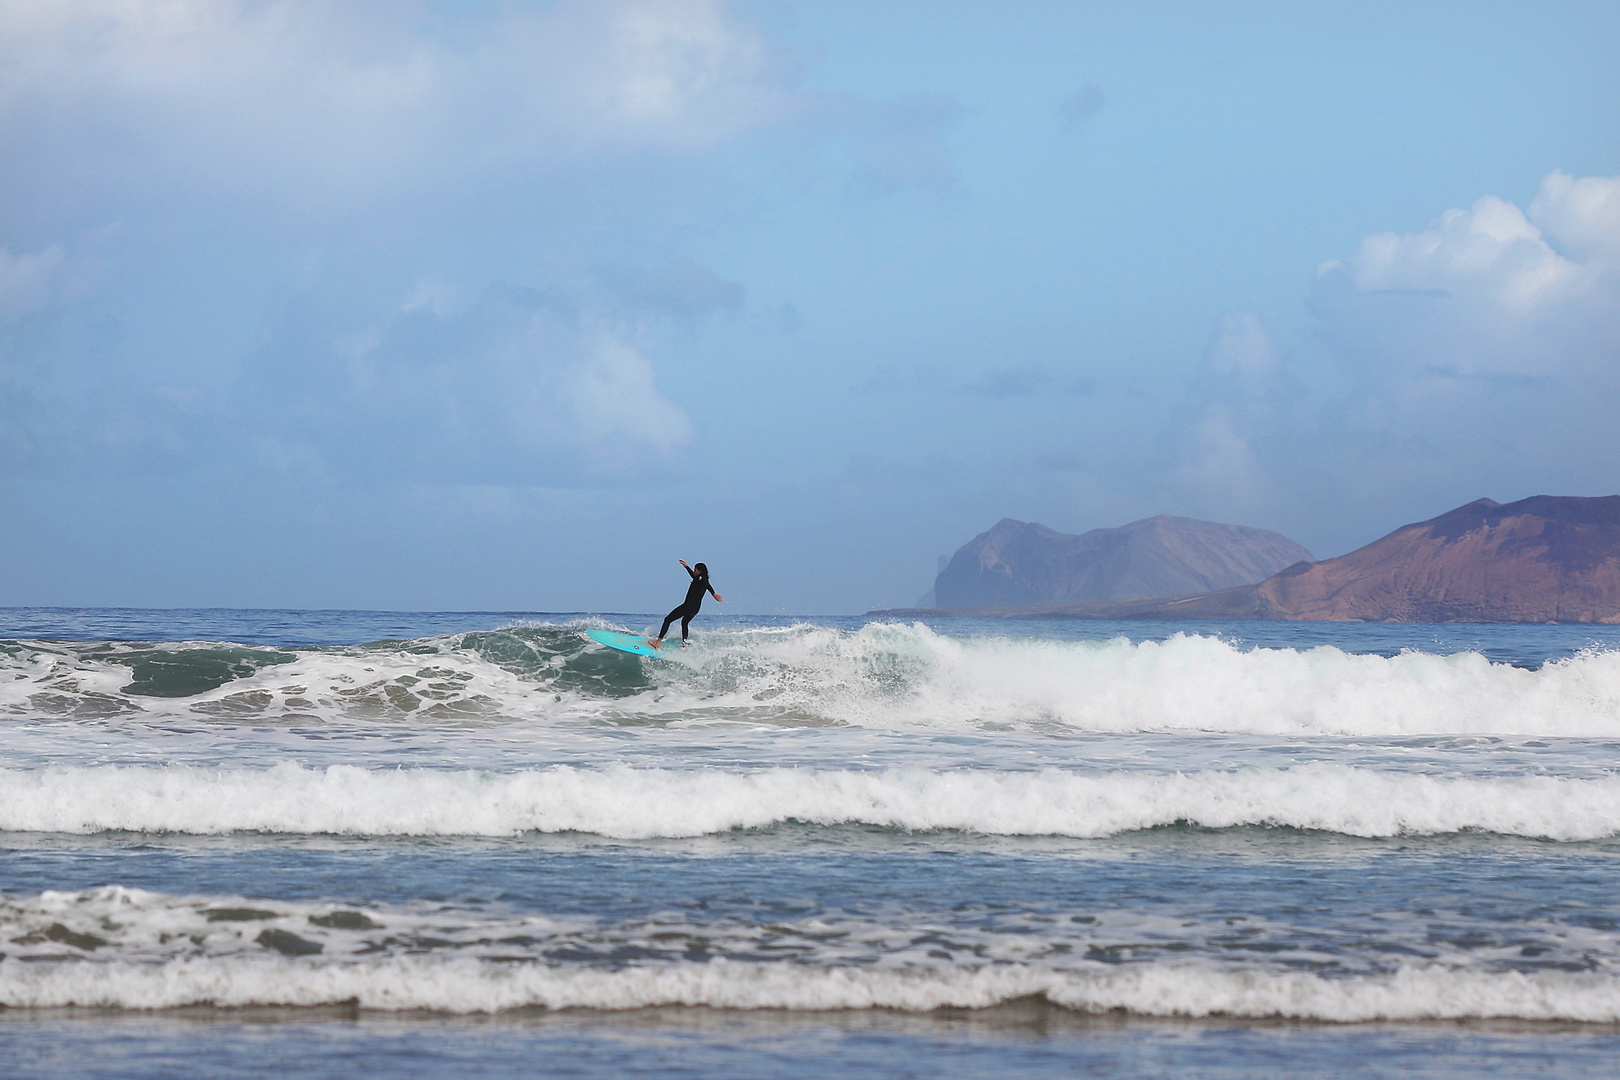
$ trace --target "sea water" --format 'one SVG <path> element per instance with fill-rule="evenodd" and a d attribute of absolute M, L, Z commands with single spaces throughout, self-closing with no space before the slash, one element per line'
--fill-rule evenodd
<path fill-rule="evenodd" d="M 690 646 L 648 661 L 591 643 L 587 626 L 646 631 L 650 617 L 540 614 L 8 609 L 0 612 L 0 1061 L 13 1076 L 671 1075 L 675 1076 L 1608 1075 L 1620 1053 L 1620 627 L 701 618 Z"/>

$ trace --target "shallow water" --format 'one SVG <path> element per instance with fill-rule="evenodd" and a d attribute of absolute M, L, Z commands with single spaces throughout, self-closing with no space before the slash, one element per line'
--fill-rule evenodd
<path fill-rule="evenodd" d="M 1620 628 L 819 620 L 716 619 L 667 662 L 609 653 L 583 637 L 585 625 L 645 629 L 646 616 L 14 609 L 0 614 L 0 1049 L 38 1075 L 171 1075 L 205 1059 L 213 1076 L 286 1068 L 332 1076 L 361 1062 L 392 1075 L 525 1074 L 539 1053 L 554 1071 L 723 1075 L 1256 1074 L 1589 1075 L 1620 1045 Z"/>

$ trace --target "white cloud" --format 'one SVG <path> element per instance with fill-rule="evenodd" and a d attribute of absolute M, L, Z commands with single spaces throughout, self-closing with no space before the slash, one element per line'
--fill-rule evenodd
<path fill-rule="evenodd" d="M 1184 417 L 1184 428 L 1178 440 L 1172 486 L 1183 503 L 1224 518 L 1251 512 L 1275 494 L 1277 488 L 1256 451 L 1256 443 L 1274 436 L 1284 418 L 1279 415 L 1279 403 L 1284 394 L 1284 357 L 1263 320 L 1251 312 L 1237 311 L 1221 315 L 1204 350 L 1201 369 L 1194 383 L 1195 400 Z"/>
<path fill-rule="evenodd" d="M 1342 396 L 1323 401 L 1322 431 L 1332 433 L 1311 450 L 1326 483 L 1340 490 L 1427 492 L 1432 499 L 1557 489 L 1596 493 L 1614 490 L 1613 464 L 1620 442 L 1620 258 L 1620 177 L 1574 178 L 1557 171 L 1545 177 L 1527 211 L 1501 198 L 1486 195 L 1467 209 L 1449 209 L 1422 231 L 1368 235 L 1348 257 L 1322 264 L 1311 296 L 1320 336 L 1346 383 Z"/>
<path fill-rule="evenodd" d="M 552 4 L 499 4 L 454 13 L 452 29 L 437 6 L 419 2 L 318 4 L 271 0 L 15 0 L 0 9 L 0 152 L 28 155 L 42 174 L 61 175 L 71 160 L 108 170 L 122 182 L 161 186 L 181 177 L 187 186 L 323 199 L 371 197 L 378 184 L 413 188 L 516 162 L 544 163 L 601 151 L 703 149 L 791 117 L 797 107 L 794 64 L 716 0 L 566 0 Z"/>
<path fill-rule="evenodd" d="M 41 408 L 8 407 L 35 446 L 94 447 L 104 431 L 177 430 L 210 454 L 226 453 L 239 436 L 202 407 L 177 418 L 155 404 L 174 388 L 207 384 L 212 408 L 239 417 L 261 460 L 470 476 L 529 470 L 540 460 L 577 482 L 596 447 L 622 443 L 642 468 L 674 456 L 694 437 L 690 419 L 658 389 L 647 323 L 742 311 L 747 290 L 686 255 L 694 221 L 733 209 L 721 149 L 744 136 L 792 122 L 804 105 L 795 62 L 729 4 L 712 0 L 573 0 L 448 5 L 433 0 L 12 0 L 0 3 L 0 321 L 52 304 L 82 274 L 91 237 L 117 234 L 92 252 L 100 307 L 58 334 L 0 338 L 0 378 L 36 383 Z M 490 282 L 516 279 L 573 292 L 572 304 L 474 302 Z M 67 255 L 13 239 L 30 234 L 67 237 Z"/>
<path fill-rule="evenodd" d="M 387 322 L 367 332 L 335 335 L 326 354 L 312 353 L 308 343 L 320 330 L 294 324 L 255 362 L 253 380 L 241 391 L 248 427 L 276 446 L 275 457 L 301 468 L 315 461 L 325 470 L 397 471 L 467 483 L 541 482 L 565 487 L 591 478 L 623 480 L 656 472 L 694 438 L 687 414 L 660 390 L 653 366 L 637 343 L 635 326 L 609 321 L 556 294 L 505 286 L 462 310 L 421 302 L 419 289 Z"/>
<path fill-rule="evenodd" d="M 107 432 L 214 459 L 234 451 L 288 468 L 417 472 L 472 483 L 546 466 L 578 483 L 597 448 L 623 444 L 638 469 L 677 458 L 694 425 L 656 378 L 666 328 L 690 341 L 711 319 L 744 312 L 749 289 L 692 257 L 723 228 L 748 217 L 761 171 L 777 170 L 801 193 L 834 176 L 876 189 L 948 187 L 954 170 L 943 136 L 957 114 L 950 101 L 929 97 L 886 103 L 799 88 L 800 66 L 741 6 L 717 0 L 517 0 L 470 4 L 423 0 L 0 0 L 0 317 L 48 305 L 93 275 L 96 295 L 84 312 L 57 313 L 50 335 L 12 324 L 0 342 L 8 386 L 29 375 L 39 407 L 8 406 L 32 445 L 88 462 Z M 487 300 L 515 280 L 568 299 L 501 303 Z M 63 237 L 65 248 L 36 252 L 40 237 Z"/>
<path fill-rule="evenodd" d="M 1213 403 L 1207 407 L 1182 440 L 1180 461 L 1173 475 L 1178 494 L 1191 505 L 1203 508 L 1203 512 L 1229 517 L 1253 511 L 1275 494 L 1275 486 L 1259 460 L 1247 434 L 1240 430 L 1248 420 L 1225 403 Z"/>
<path fill-rule="evenodd" d="M 48 224 L 58 236 L 161 213 L 191 214 L 217 200 L 256 219 L 278 210 L 437 217 L 465 208 L 468 199 L 529 199 L 530 215 L 558 190 L 638 192 L 655 182 L 667 199 L 684 179 L 711 183 L 730 170 L 712 152 L 750 139 L 747 151 L 806 182 L 794 159 L 853 175 L 856 185 L 885 193 L 897 188 L 949 188 L 956 172 L 943 136 L 960 112 L 952 102 L 929 95 L 892 103 L 801 88 L 802 63 L 725 0 L 568 0 L 446 5 L 428 0 L 354 0 L 338 4 L 282 0 L 13 0 L 0 6 L 0 243 L 11 221 L 39 223 L 41 207 L 64 216 Z M 72 200 L 62 200 L 62 177 L 72 177 Z"/>
<path fill-rule="evenodd" d="M 1592 177 L 1577 179 L 1556 170 L 1544 179 L 1537 195 L 1529 206 L 1529 218 L 1536 222 L 1560 249 L 1573 258 L 1605 263 L 1612 269 L 1612 260 L 1620 256 L 1620 177 Z"/>
<path fill-rule="evenodd" d="M 1620 270 L 1613 255 L 1620 250 L 1620 177 L 1576 180 L 1556 171 L 1544 179 L 1528 215 L 1513 204 L 1491 195 L 1480 199 L 1468 210 L 1450 209 L 1423 231 L 1405 234 L 1383 233 L 1366 237 L 1350 257 L 1322 264 L 1313 302 L 1337 356 L 1352 377 L 1387 384 L 1389 380 L 1525 377 L 1567 378 L 1614 366 L 1620 323 Z"/>
<path fill-rule="evenodd" d="M 530 55 L 546 60 L 546 71 L 534 80 L 536 115 L 546 116 L 582 141 L 632 142 L 694 147 L 722 142 L 752 128 L 783 120 L 795 110 L 795 98 L 784 82 L 794 67 L 758 33 L 731 18 L 725 7 L 710 0 L 645 0 L 607 4 L 579 0 L 561 5 L 517 27 Z"/>
<path fill-rule="evenodd" d="M 598 332 L 577 359 L 571 382 L 569 402 L 580 440 L 597 449 L 619 446 L 634 452 L 642 447 L 667 457 L 692 440 L 691 424 L 683 411 L 659 393 L 652 367 L 638 351 L 612 333 Z"/>
<path fill-rule="evenodd" d="M 1420 509 L 1490 494 L 1499 499 L 1546 490 L 1597 494 L 1614 490 L 1614 462 L 1620 446 L 1620 239 L 1620 177 L 1575 178 L 1553 171 L 1525 210 L 1494 195 L 1443 213 L 1421 231 L 1369 235 L 1347 256 L 1320 265 L 1311 298 L 1318 334 L 1337 370 L 1301 368 L 1253 313 L 1235 312 L 1220 317 L 1177 421 L 1163 481 L 1172 502 L 1215 517 L 1288 518 L 1304 505 L 1363 515 L 1410 503 Z"/>
<path fill-rule="evenodd" d="M 1248 312 L 1232 312 L 1221 317 L 1214 335 L 1205 352 L 1205 364 L 1210 373 L 1218 377 L 1234 379 L 1250 393 L 1263 392 L 1267 383 L 1278 371 L 1280 359 L 1276 346 L 1268 330 L 1258 316 Z"/>
<path fill-rule="evenodd" d="M 1494 196 L 1480 198 L 1470 210 L 1449 209 L 1424 232 L 1402 235 L 1384 233 L 1366 237 L 1349 261 L 1325 263 L 1321 275 L 1346 272 L 1358 292 L 1427 292 L 1467 298 L 1522 312 L 1556 292 L 1576 273 L 1576 267 L 1553 250 L 1519 208 Z"/>

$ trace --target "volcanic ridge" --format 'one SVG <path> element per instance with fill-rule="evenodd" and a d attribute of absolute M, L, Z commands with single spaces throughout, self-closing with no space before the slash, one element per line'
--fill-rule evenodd
<path fill-rule="evenodd" d="M 1142 599 L 1077 595 L 1092 584 L 1073 585 L 1065 600 L 1033 598 L 1043 594 L 1003 585 L 998 602 L 947 606 L 946 597 L 963 596 L 945 579 L 970 550 L 989 551 L 996 530 L 1008 525 L 1039 528 L 1005 521 L 960 550 L 935 585 L 942 609 L 913 609 L 903 614 L 1122 619 L 1258 619 L 1415 622 L 1573 622 L 1620 623 L 1620 496 L 1586 497 L 1540 495 L 1505 504 L 1482 498 L 1426 521 L 1405 525 L 1376 541 L 1337 558 L 1311 562 L 1308 555 L 1256 582 L 1181 590 L 1181 594 Z M 1185 522 L 1189 519 L 1159 518 L 1104 532 L 1123 532 L 1157 521 Z M 1172 578 L 1141 574 L 1142 587 Z M 985 564 L 981 576 L 999 572 L 994 562 Z M 1277 534 L 1242 530 L 1292 544 Z M 1048 586 L 1046 595 L 1055 596 L 1062 587 Z M 1130 575 L 1115 574 L 1113 588 Z M 1016 583 L 1017 576 L 1010 568 L 1004 576 Z"/>

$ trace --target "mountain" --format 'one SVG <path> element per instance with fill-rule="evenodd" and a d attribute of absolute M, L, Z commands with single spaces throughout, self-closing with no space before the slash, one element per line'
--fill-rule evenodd
<path fill-rule="evenodd" d="M 1035 610 L 1007 605 L 979 614 L 1026 617 L 1130 619 L 1256 619 L 1429 622 L 1577 622 L 1620 623 L 1620 496 L 1594 497 L 1536 496 L 1506 505 L 1483 498 L 1432 519 L 1405 526 L 1347 555 L 1318 562 L 1299 562 L 1258 583 L 1179 597 L 1045 605 Z"/>
<path fill-rule="evenodd" d="M 1347 555 L 1302 567 L 1292 567 L 1254 587 L 1256 608 L 1271 618 L 1398 621 L 1620 622 L 1620 495 L 1597 498 L 1536 496 L 1504 505 L 1483 498 L 1424 522 L 1407 525 Z"/>
<path fill-rule="evenodd" d="M 1111 529 L 1097 529 L 1077 536 L 1060 533 L 1039 524 L 1005 519 L 958 550 L 936 578 L 934 596 L 937 607 L 1027 607 L 1185 595 L 1258 582 L 1279 569 L 1312 557 L 1306 549 L 1275 532 L 1163 515 Z"/>

